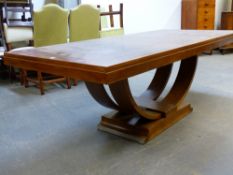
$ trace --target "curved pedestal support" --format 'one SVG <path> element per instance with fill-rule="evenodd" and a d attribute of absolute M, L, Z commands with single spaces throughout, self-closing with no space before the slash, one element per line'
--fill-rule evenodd
<path fill-rule="evenodd" d="M 133 98 L 127 79 L 119 81 L 109 85 L 110 91 L 114 100 L 107 93 L 103 85 L 86 82 L 87 87 L 94 99 L 102 105 L 115 110 L 111 113 L 103 116 L 99 125 L 99 129 L 119 135 L 131 139 L 135 140 L 141 143 L 145 143 L 150 140 L 182 118 L 192 111 L 191 106 L 183 104 L 184 98 L 188 91 L 194 76 L 197 63 L 197 57 L 195 56 L 181 61 L 179 71 L 172 87 L 165 97 L 160 100 L 158 100 L 166 86 L 170 76 L 172 68 L 172 64 L 158 68 L 151 83 L 143 94 L 137 98 Z"/>

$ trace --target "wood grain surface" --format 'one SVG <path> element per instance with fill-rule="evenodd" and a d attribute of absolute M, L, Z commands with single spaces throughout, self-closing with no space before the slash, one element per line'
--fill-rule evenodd
<path fill-rule="evenodd" d="M 72 77 L 81 79 L 85 81 L 109 84 L 147 71 L 159 67 L 199 54 L 206 50 L 208 50 L 222 46 L 232 42 L 233 40 L 233 31 L 219 31 L 173 30 L 161 30 L 115 37 L 90 40 L 86 41 L 63 44 L 8 52 L 4 56 L 4 63 L 13 66 L 30 70 L 39 70 L 43 72 L 52 73 L 59 75 Z"/>

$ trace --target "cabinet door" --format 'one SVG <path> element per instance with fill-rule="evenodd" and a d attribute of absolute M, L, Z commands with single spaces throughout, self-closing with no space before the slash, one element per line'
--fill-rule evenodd
<path fill-rule="evenodd" d="M 212 30 L 214 29 L 215 19 L 215 0 L 199 0 L 198 3 L 198 12 L 197 29 L 206 30 Z"/>
<path fill-rule="evenodd" d="M 233 30 L 233 12 L 222 12 L 221 23 L 221 29 L 224 30 Z"/>

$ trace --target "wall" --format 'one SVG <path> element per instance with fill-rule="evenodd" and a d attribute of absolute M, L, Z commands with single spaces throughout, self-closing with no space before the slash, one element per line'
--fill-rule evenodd
<path fill-rule="evenodd" d="M 118 0 L 81 0 L 85 3 L 102 4 L 119 4 L 120 2 L 124 2 L 124 19 L 125 29 L 126 33 L 131 33 L 147 31 L 153 30 L 164 29 L 180 29 L 181 21 L 181 0 L 145 0 L 140 2 L 133 0 L 126 0 L 122 1 Z M 216 0 L 216 12 L 215 21 L 216 29 L 219 28 L 221 19 L 221 12 L 223 11 L 230 10 L 232 0 Z"/>
<path fill-rule="evenodd" d="M 108 4 L 113 4 L 113 8 L 118 8 L 120 2 L 124 2 L 124 23 L 125 33 L 134 33 L 147 31 L 159 29 L 179 29 L 181 21 L 180 23 L 181 0 L 147 0 L 141 1 L 139 4 L 139 1 L 131 0 L 95 0 L 82 0 L 82 3 L 88 3 L 105 5 Z"/>
<path fill-rule="evenodd" d="M 125 5 L 125 14 L 124 18 L 126 26 L 126 33 L 131 33 L 147 31 L 161 29 L 179 29 L 181 24 L 180 15 L 181 17 L 181 5 L 180 7 L 181 0 L 145 0 L 141 3 L 136 4 L 135 1 L 129 0 L 124 3 Z"/>
<path fill-rule="evenodd" d="M 69 8 L 69 9 L 76 6 L 77 4 L 77 0 L 67 0 L 65 1 L 64 2 L 64 6 L 65 8 Z"/>
<path fill-rule="evenodd" d="M 118 8 L 120 2 L 124 2 L 124 23 L 125 33 L 134 33 L 154 30 L 163 29 L 180 29 L 181 23 L 181 0 L 145 0 L 141 1 L 129 0 L 82 0 L 82 3 L 90 3 L 94 5 L 100 4 L 102 6 L 106 6 L 109 4 L 113 4 L 113 8 Z M 225 10 L 230 9 L 230 0 L 216 0 L 216 29 L 220 24 L 221 12 Z M 35 5 L 35 9 L 40 8 L 44 3 L 50 0 L 34 0 Z"/>
<path fill-rule="evenodd" d="M 232 0 L 228 0 L 228 9 L 230 12 L 232 5 L 233 1 Z"/>
<path fill-rule="evenodd" d="M 51 3 L 56 3 L 60 1 L 63 3 L 65 4 L 63 5 L 67 8 L 69 8 L 73 7 L 77 5 L 77 0 L 32 0 L 32 1 L 34 5 L 35 10 L 40 9 L 44 4 Z"/>
<path fill-rule="evenodd" d="M 41 8 L 44 4 L 51 3 L 55 3 L 58 1 L 56 0 L 32 0 L 32 1 L 34 5 L 34 9 L 37 10 Z"/>

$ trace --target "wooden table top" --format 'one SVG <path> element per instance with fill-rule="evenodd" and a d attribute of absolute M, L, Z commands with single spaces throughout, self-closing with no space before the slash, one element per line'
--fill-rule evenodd
<path fill-rule="evenodd" d="M 171 30 L 162 30 L 115 37 L 97 39 L 85 41 L 35 48 L 12 51 L 5 53 L 4 60 L 5 64 L 11 65 L 22 68 L 34 70 L 42 69 L 44 71 L 50 73 L 57 73 L 60 75 L 64 75 L 79 78 L 84 80 L 99 83 L 110 83 L 159 67 L 192 56 L 197 55 L 208 49 L 217 48 L 233 41 L 233 31 L 219 31 Z"/>

